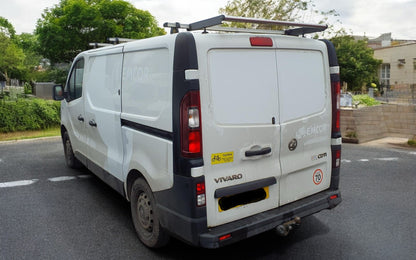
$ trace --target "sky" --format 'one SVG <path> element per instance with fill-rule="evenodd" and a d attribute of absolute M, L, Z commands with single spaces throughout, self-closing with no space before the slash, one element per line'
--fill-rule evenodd
<path fill-rule="evenodd" d="M 416 0 L 314 0 L 317 10 L 324 11 L 335 9 L 339 14 L 340 26 L 356 35 L 371 37 L 376 37 L 384 33 L 391 32 L 393 39 L 407 39 L 416 40 L 416 24 L 415 20 L 416 10 Z M 219 14 L 218 10 L 226 5 L 229 0 L 127 0 L 133 4 L 136 8 L 149 11 L 156 19 L 162 28 L 163 22 L 176 22 L 189 23 L 215 16 Z M 9 20 L 15 28 L 18 34 L 24 32 L 33 33 L 37 21 L 41 16 L 45 8 L 50 8 L 59 3 L 59 0 L 0 0 L 0 16 Z M 304 18 L 302 22 L 315 23 L 319 21 L 316 17 L 310 16 Z"/>

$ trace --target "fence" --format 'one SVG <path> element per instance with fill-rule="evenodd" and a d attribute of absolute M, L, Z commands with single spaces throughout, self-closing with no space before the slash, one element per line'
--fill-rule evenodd
<path fill-rule="evenodd" d="M 416 104 L 416 84 L 398 84 L 394 85 L 389 87 L 391 88 L 383 88 L 386 90 L 380 92 L 380 96 L 378 96 L 374 97 L 378 100 L 388 103 L 414 104 Z"/>

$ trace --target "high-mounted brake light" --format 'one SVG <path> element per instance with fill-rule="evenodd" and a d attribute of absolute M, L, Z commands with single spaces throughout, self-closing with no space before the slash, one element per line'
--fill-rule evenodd
<path fill-rule="evenodd" d="M 251 46 L 260 46 L 271 47 L 273 46 L 273 42 L 271 38 L 267 37 L 250 37 L 250 40 Z"/>
<path fill-rule="evenodd" d="M 206 204 L 206 199 L 205 186 L 205 182 L 201 182 L 196 184 L 196 196 L 197 205 L 198 207 L 205 206 Z"/>
<path fill-rule="evenodd" d="M 191 158 L 202 157 L 202 144 L 201 121 L 200 102 L 200 98 L 199 91 L 189 91 L 184 97 L 181 102 L 180 112 L 181 122 L 181 149 L 183 157 Z"/>

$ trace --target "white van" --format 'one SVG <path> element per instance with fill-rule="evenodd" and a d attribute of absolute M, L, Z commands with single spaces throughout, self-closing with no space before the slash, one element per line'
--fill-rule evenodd
<path fill-rule="evenodd" d="M 296 36 L 325 29 L 321 26 L 305 24 L 299 28 L 279 32 L 286 35 L 246 33 L 205 33 L 213 26 L 225 21 L 258 22 L 281 26 L 282 22 L 221 16 L 191 24 L 167 24 L 176 33 L 181 27 L 190 31 L 203 29 L 203 32 L 181 32 L 82 52 L 74 60 L 65 88 L 56 85 L 54 89 L 55 99 L 61 100 L 62 136 L 67 164 L 71 167 L 85 166 L 130 201 L 133 222 L 140 240 L 149 247 L 161 247 L 173 236 L 193 245 L 208 248 L 217 248 L 275 228 L 280 234 L 285 234 L 304 217 L 325 209 L 332 209 L 341 202 L 339 183 L 341 153 L 341 142 L 339 110 L 340 81 L 338 63 L 333 45 L 327 40 L 314 40 Z"/>

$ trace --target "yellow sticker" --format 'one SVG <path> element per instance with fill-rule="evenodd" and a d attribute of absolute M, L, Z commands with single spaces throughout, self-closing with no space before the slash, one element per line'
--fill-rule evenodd
<path fill-rule="evenodd" d="M 228 163 L 233 162 L 234 157 L 234 153 L 232 152 L 227 152 L 223 153 L 219 153 L 213 154 L 211 156 L 211 164 L 213 165 L 217 164 Z"/>

